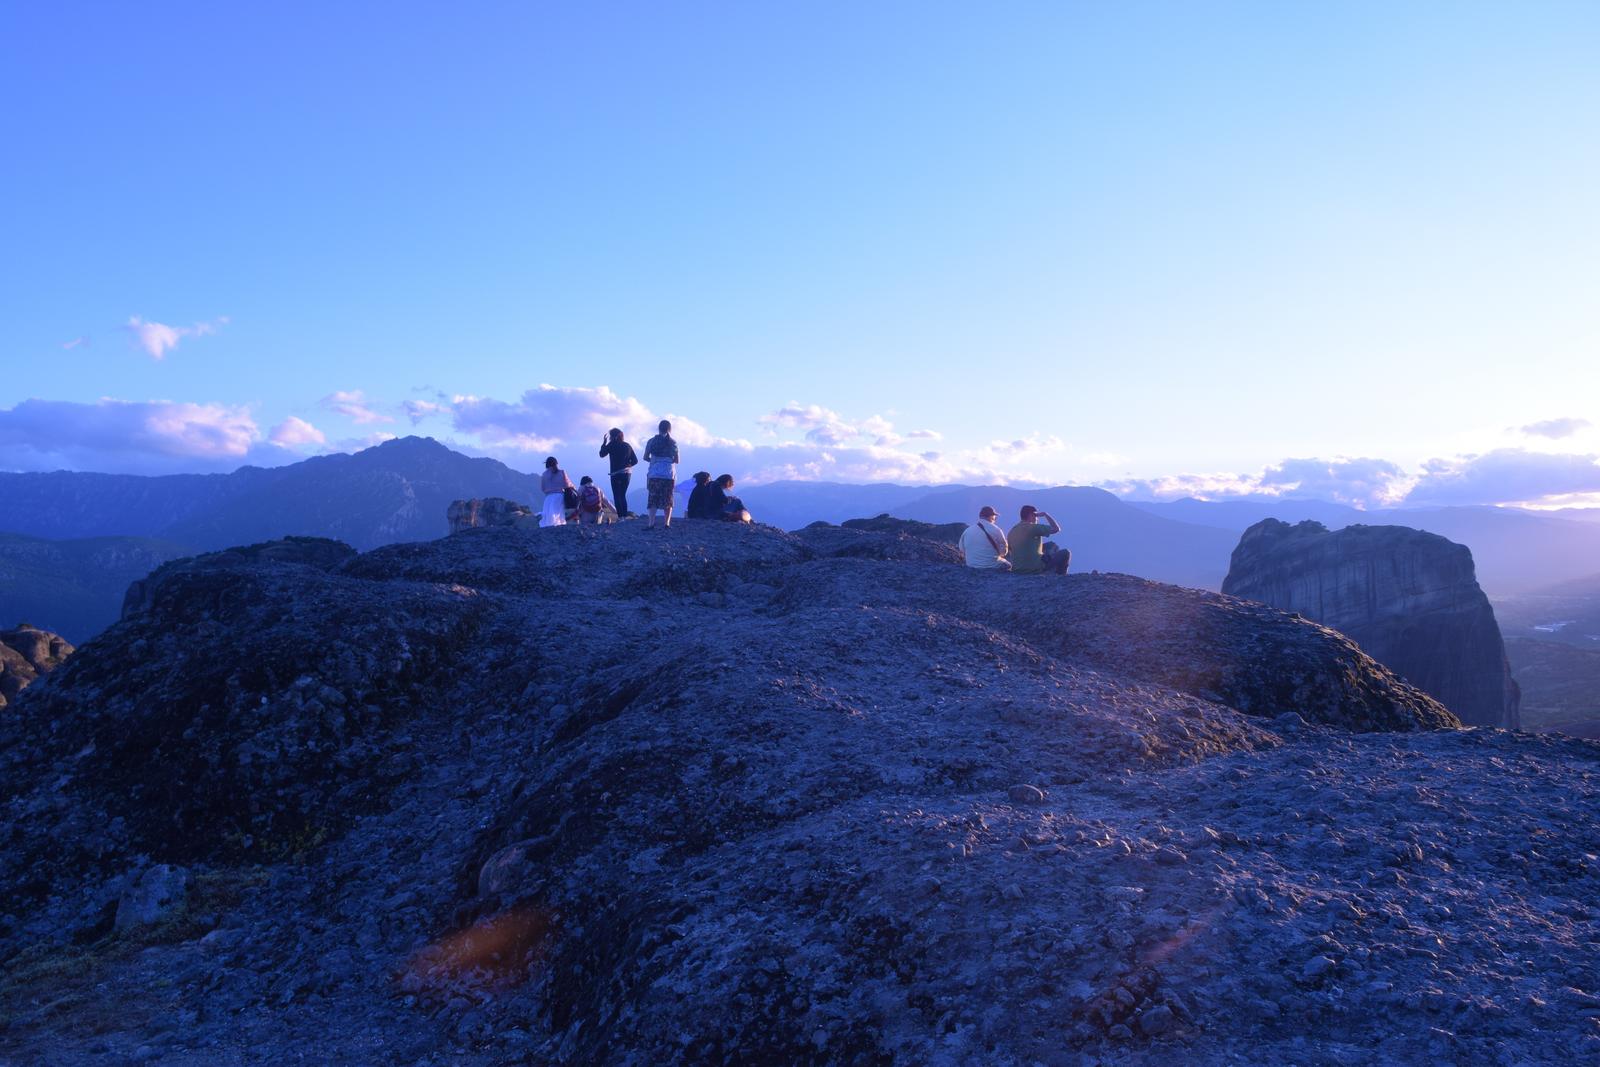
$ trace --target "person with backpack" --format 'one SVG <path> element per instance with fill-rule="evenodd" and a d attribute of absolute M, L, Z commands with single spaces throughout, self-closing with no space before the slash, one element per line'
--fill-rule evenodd
<path fill-rule="evenodd" d="M 686 517 L 690 519 L 714 519 L 719 517 L 709 504 L 711 489 L 709 472 L 701 471 L 693 475 L 693 486 L 689 495 L 686 512 Z"/>
<path fill-rule="evenodd" d="M 631 470 L 638 462 L 637 454 L 631 445 L 624 440 L 623 431 L 619 428 L 611 428 L 600 447 L 599 454 L 601 458 L 609 458 L 613 505 L 619 517 L 626 517 L 632 514 L 627 507 L 626 497 L 631 478 Z"/>
<path fill-rule="evenodd" d="M 580 480 L 578 491 L 579 502 L 578 519 L 579 524 L 599 524 L 607 504 L 604 494 L 590 476 L 583 476 Z"/>
<path fill-rule="evenodd" d="M 966 565 L 972 569 L 1010 571 L 1013 565 L 1007 560 L 1008 545 L 1006 535 L 996 523 L 998 512 L 991 506 L 984 506 L 979 512 L 978 521 L 963 532 L 960 542 L 960 546 Z"/>
<path fill-rule="evenodd" d="M 1007 538 L 1009 548 L 1007 556 L 1012 562 L 1014 572 L 1020 574 L 1042 574 L 1046 571 L 1043 550 L 1043 539 L 1061 532 L 1061 526 L 1047 513 L 1041 512 L 1031 504 L 1020 508 L 1020 520 L 1010 531 Z M 1059 564 L 1052 553 L 1052 567 L 1063 566 L 1057 573 L 1064 573 L 1064 561 Z"/>
<path fill-rule="evenodd" d="M 648 528 L 654 529 L 656 510 L 664 511 L 664 528 L 670 529 L 674 503 L 675 469 L 680 458 L 676 442 L 671 436 L 671 422 L 664 419 L 658 424 L 658 433 L 647 443 L 643 458 L 647 466 L 647 500 Z"/>
<path fill-rule="evenodd" d="M 576 490 L 567 474 L 561 470 L 557 459 L 553 456 L 546 459 L 545 468 L 541 475 L 541 487 L 544 497 L 540 523 L 541 527 L 566 525 L 566 513 L 571 509 L 568 504 L 568 494 L 573 495 L 572 508 L 576 507 Z"/>

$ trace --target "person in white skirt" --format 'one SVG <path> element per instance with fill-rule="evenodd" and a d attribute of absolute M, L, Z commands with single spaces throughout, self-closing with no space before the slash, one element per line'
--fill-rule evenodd
<path fill-rule="evenodd" d="M 566 524 L 566 509 L 565 497 L 567 490 L 576 490 L 567 474 L 561 470 L 556 457 L 548 457 L 545 462 L 545 469 L 541 475 L 541 488 L 544 494 L 544 499 L 540 523 L 540 527 L 561 526 Z"/>

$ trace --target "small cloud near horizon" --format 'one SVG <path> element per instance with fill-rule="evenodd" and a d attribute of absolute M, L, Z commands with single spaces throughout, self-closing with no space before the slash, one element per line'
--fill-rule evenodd
<path fill-rule="evenodd" d="M 295 416 L 288 416 L 270 431 L 268 438 L 270 443 L 281 448 L 292 450 L 313 450 L 326 445 L 326 435 L 308 422 Z"/>
<path fill-rule="evenodd" d="M 337 391 L 323 398 L 320 403 L 324 408 L 349 419 L 359 425 L 395 422 L 394 417 L 374 410 L 368 403 L 363 390 Z"/>
<path fill-rule="evenodd" d="M 182 338 L 212 335 L 222 326 L 228 324 L 230 320 L 227 316 L 221 316 L 209 322 L 202 322 L 186 327 L 177 327 L 154 321 L 146 321 L 141 316 L 131 316 L 125 328 L 131 335 L 135 345 L 156 361 L 164 360 L 167 353 L 176 348 Z"/>
<path fill-rule="evenodd" d="M 1592 422 L 1586 419 L 1573 417 L 1564 417 L 1535 422 L 1519 427 L 1517 432 L 1527 436 L 1535 436 L 1555 440 L 1564 439 L 1592 426 Z"/>

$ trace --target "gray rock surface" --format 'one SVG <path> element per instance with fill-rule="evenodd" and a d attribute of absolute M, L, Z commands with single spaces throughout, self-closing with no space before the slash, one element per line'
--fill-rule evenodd
<path fill-rule="evenodd" d="M 892 533 L 832 530 L 817 540 L 720 522 L 675 525 L 670 533 L 629 522 L 608 528 L 491 528 L 357 556 L 321 542 L 195 560 L 167 571 L 133 612 L 0 719 L 0 1058 L 19 1063 L 788 1063 L 1588 1063 L 1600 1050 L 1593 1009 L 1600 1001 L 1600 746 L 1573 739 L 1456 728 L 1452 716 L 1331 630 L 1255 604 L 1110 574 L 1024 579 L 913 557 Z M 186 901 L 161 921 L 118 931 L 113 920 L 130 875 L 156 863 L 187 869 Z"/>
<path fill-rule="evenodd" d="M 23 689 L 62 665 L 74 651 L 74 647 L 59 635 L 25 624 L 7 630 L 0 630 L 0 709 L 5 708 L 10 701 L 16 699 Z"/>
<path fill-rule="evenodd" d="M 1268 518 L 1246 529 L 1233 553 L 1223 592 L 1302 614 L 1348 635 L 1373 657 L 1436 698 L 1468 724 L 1519 729 L 1519 691 L 1512 676 L 1492 606 L 1476 581 L 1471 551 L 1440 536 L 1401 526 L 1350 526 L 1333 533 L 1314 520 L 1292 525 Z"/>

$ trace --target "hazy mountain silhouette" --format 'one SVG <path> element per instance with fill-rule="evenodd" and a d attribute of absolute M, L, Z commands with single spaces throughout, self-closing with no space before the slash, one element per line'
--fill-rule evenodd
<path fill-rule="evenodd" d="M 537 493 L 537 480 L 495 460 L 463 456 L 430 438 L 406 437 L 354 453 L 322 456 L 278 468 L 245 467 L 226 475 L 137 476 L 63 472 L 39 474 L 0 474 L 0 498 L 8 502 L 0 530 L 38 537 L 75 538 L 114 535 L 155 536 L 200 549 L 214 549 L 297 534 L 336 537 L 362 550 L 397 541 L 431 539 L 448 533 L 445 512 L 451 500 L 475 496 L 501 496 L 528 501 Z"/>
<path fill-rule="evenodd" d="M 277 468 L 244 467 L 230 474 L 147 476 L 68 472 L 0 474 L 0 531 L 25 536 L 0 544 L 0 566 L 9 567 L 9 579 L 0 585 L 0 625 L 26 618 L 81 642 L 117 616 L 125 587 L 145 561 L 298 535 L 333 537 L 364 550 L 395 542 L 429 540 L 447 534 L 446 510 L 453 499 L 497 496 L 530 503 L 538 497 L 537 478 L 494 460 L 464 456 L 431 439 L 408 436 L 352 454 L 322 456 Z M 759 521 L 786 529 L 881 514 L 936 523 L 969 522 L 983 503 L 994 504 L 1009 527 L 1024 502 L 1050 510 L 1066 528 L 1059 541 L 1072 549 L 1074 570 L 1119 571 L 1190 587 L 1219 589 L 1239 532 L 1262 518 L 1315 519 L 1334 529 L 1356 523 L 1405 525 L 1441 534 L 1472 549 L 1482 587 L 1499 598 L 1593 572 L 1600 555 L 1600 524 L 1508 508 L 1464 507 L 1366 512 L 1313 500 L 1129 502 L 1089 487 L 919 486 L 789 481 L 739 487 Z M 72 541 L 97 538 L 153 538 L 155 544 L 43 545 L 27 538 Z M 601 461 L 585 455 L 593 465 L 572 464 L 573 474 L 601 473 Z M 694 470 L 692 450 L 679 473 Z"/>

